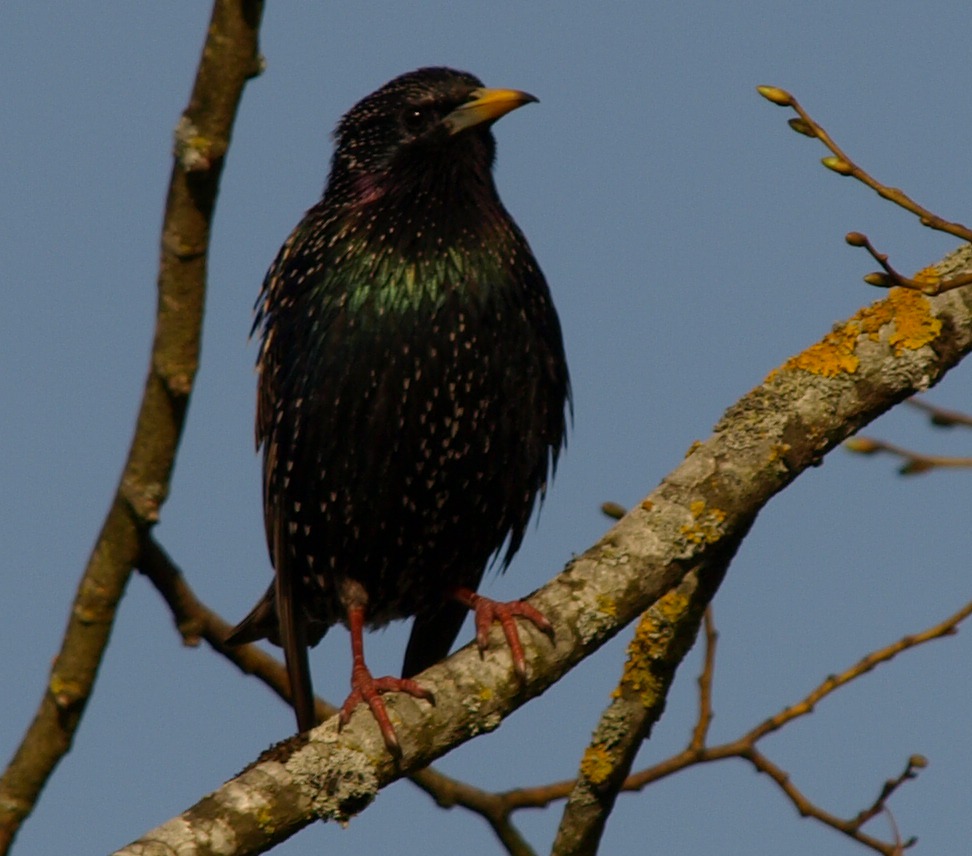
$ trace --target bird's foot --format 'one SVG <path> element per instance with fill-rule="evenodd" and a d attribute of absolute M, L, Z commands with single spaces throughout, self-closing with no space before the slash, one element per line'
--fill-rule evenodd
<path fill-rule="evenodd" d="M 374 678 L 367 667 L 363 664 L 353 666 L 351 682 L 352 690 L 340 709 L 340 726 L 346 725 L 356 707 L 362 702 L 367 703 L 378 725 L 387 748 L 396 757 L 401 757 L 401 748 L 381 695 L 390 692 L 403 692 L 414 697 L 435 703 L 433 694 L 413 680 L 389 676 Z"/>
<path fill-rule="evenodd" d="M 517 600 L 506 602 L 495 601 L 464 587 L 457 587 L 450 592 L 452 597 L 474 612 L 477 644 L 481 653 L 488 647 L 488 634 L 492 624 L 499 621 L 510 650 L 514 670 L 521 682 L 526 681 L 526 661 L 515 618 L 520 617 L 529 621 L 553 641 L 554 631 L 552 625 L 542 613 L 525 601 Z"/>

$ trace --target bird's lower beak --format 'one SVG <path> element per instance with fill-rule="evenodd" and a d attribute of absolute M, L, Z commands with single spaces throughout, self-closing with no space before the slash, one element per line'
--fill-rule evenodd
<path fill-rule="evenodd" d="M 471 100 L 452 111 L 443 120 L 451 135 L 485 122 L 493 121 L 527 103 L 539 101 L 536 97 L 528 93 L 516 90 L 479 88 L 473 91 L 470 96 Z"/>

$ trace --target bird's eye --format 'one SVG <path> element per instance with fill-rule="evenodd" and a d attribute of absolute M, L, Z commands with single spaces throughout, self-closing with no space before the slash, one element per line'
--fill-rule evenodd
<path fill-rule="evenodd" d="M 429 124 L 431 111 L 428 107 L 410 107 L 405 110 L 402 119 L 403 124 L 406 130 L 410 133 L 417 133 L 423 130 Z"/>

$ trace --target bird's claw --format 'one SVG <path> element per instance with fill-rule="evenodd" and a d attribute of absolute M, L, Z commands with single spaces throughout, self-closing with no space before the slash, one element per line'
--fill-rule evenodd
<path fill-rule="evenodd" d="M 434 705 L 435 701 L 433 693 L 413 680 L 387 676 L 375 679 L 365 665 L 352 669 L 352 691 L 342 705 L 339 716 L 339 728 L 347 724 L 357 706 L 363 702 L 367 704 L 378 726 L 389 752 L 397 758 L 401 757 L 401 748 L 381 695 L 391 692 L 403 692 L 413 697 L 422 699 Z"/>
<path fill-rule="evenodd" d="M 517 617 L 526 619 L 553 641 L 554 637 L 554 629 L 548 619 L 537 609 L 525 601 L 517 600 L 506 602 L 492 600 L 468 589 L 458 588 L 453 593 L 454 597 L 474 612 L 477 646 L 482 654 L 488 646 L 488 635 L 493 622 L 499 622 L 510 650 L 514 671 L 522 684 L 526 679 L 526 659 L 515 620 Z"/>

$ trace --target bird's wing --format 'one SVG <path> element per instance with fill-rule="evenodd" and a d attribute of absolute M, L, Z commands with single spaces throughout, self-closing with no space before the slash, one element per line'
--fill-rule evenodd
<path fill-rule="evenodd" d="M 233 629 L 225 640 L 226 644 L 232 646 L 255 642 L 265 638 L 279 645 L 276 606 L 275 584 L 271 584 L 263 596 L 246 617 L 241 621 Z"/>

